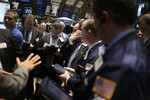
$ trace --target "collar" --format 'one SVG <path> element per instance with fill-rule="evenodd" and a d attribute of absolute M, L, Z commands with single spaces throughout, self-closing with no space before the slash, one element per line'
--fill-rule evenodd
<path fill-rule="evenodd" d="M 130 29 L 124 31 L 115 36 L 108 45 L 108 48 L 110 48 L 117 42 L 123 38 L 127 35 L 133 32 L 135 32 L 135 29 L 134 28 L 130 28 Z"/>
<path fill-rule="evenodd" d="M 101 40 L 99 41 L 98 41 L 90 45 L 88 45 L 88 50 L 87 50 L 85 55 L 84 60 L 87 59 L 88 56 L 91 49 L 96 45 L 102 42 Z"/>

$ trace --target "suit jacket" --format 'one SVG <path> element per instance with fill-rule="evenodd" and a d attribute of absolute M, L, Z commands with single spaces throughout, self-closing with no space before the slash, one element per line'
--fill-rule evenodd
<path fill-rule="evenodd" d="M 112 97 L 108 94 L 109 95 L 111 100 L 150 100 L 150 95 L 149 97 L 150 92 L 149 87 L 150 89 L 149 83 L 150 85 L 150 65 L 149 61 L 150 59 L 143 43 L 136 34 L 134 30 L 132 28 L 129 32 L 129 30 L 124 32 L 124 33 L 117 35 L 116 38 L 119 37 L 111 44 L 109 44 L 107 48 L 103 57 L 104 62 L 102 66 L 96 72 L 92 73 L 89 72 L 89 74 L 85 80 L 83 85 L 82 88 L 81 93 L 77 93 L 82 95 L 79 96 L 83 99 L 83 98 L 87 100 L 93 98 L 97 98 L 92 94 L 97 94 L 97 92 L 93 92 L 92 89 L 96 86 L 94 83 L 96 79 L 97 75 L 103 78 L 98 80 L 105 84 L 107 84 L 109 80 L 111 83 L 116 84 L 116 86 L 108 85 L 112 88 L 111 89 L 110 93 L 113 93 Z M 106 96 L 100 90 L 98 95 L 104 97 L 102 96 Z M 107 87 L 104 87 L 103 90 L 108 90 Z M 100 88 L 103 84 L 98 84 Z M 108 80 L 104 82 L 105 81 L 103 79 Z"/>
<path fill-rule="evenodd" d="M 24 55 L 22 49 L 22 48 L 18 42 L 18 40 L 12 36 L 12 35 L 9 30 L 5 29 L 0 29 L 0 57 L 2 65 L 5 71 L 11 72 L 14 71 L 15 67 L 16 68 L 15 66 L 16 60 L 15 61 L 16 57 L 18 57 L 23 60 L 24 59 Z"/>
<path fill-rule="evenodd" d="M 98 57 L 102 55 L 103 54 L 99 54 L 99 52 L 100 52 L 104 53 L 101 51 L 104 51 L 104 46 L 102 42 L 97 42 L 91 49 L 90 47 L 88 52 L 86 52 L 86 57 L 83 57 L 85 58 L 81 60 L 83 61 L 79 64 L 84 68 L 79 72 L 81 73 L 77 72 L 76 73 L 81 77 L 74 78 L 76 77 L 69 78 L 67 83 L 67 87 L 73 91 L 74 92 L 76 92 L 80 90 L 81 83 L 85 77 L 86 73 L 86 71 L 89 71 L 94 65 L 94 63 L 97 59 Z M 92 67 L 90 68 L 89 69 L 89 70 L 87 70 L 88 68 L 86 67 Z M 76 70 L 78 69 L 79 71 L 78 67 Z"/>
<path fill-rule="evenodd" d="M 42 37 L 43 33 L 42 31 L 36 28 L 33 28 L 32 31 L 32 35 L 30 43 L 31 42 L 34 46 L 38 40 Z M 25 35 L 25 29 L 26 28 L 22 27 L 17 28 L 22 32 L 23 36 Z"/>
<path fill-rule="evenodd" d="M 72 44 L 69 43 L 69 40 L 67 40 L 62 46 L 60 50 L 61 54 L 64 56 L 65 60 L 64 65 L 62 66 L 67 66 L 68 63 L 70 58 L 75 51 L 82 43 L 81 41 L 76 41 Z M 74 58 L 74 61 L 75 63 L 72 62 L 71 66 L 72 65 L 71 67 L 74 68 L 79 64 L 75 64 L 77 63 L 79 58 L 77 58 L 77 55 L 75 55 L 76 57 L 75 56 L 76 60 Z M 83 51 L 79 52 L 78 51 L 78 55 L 80 55 L 80 58 L 84 58 L 83 57 L 81 53 Z"/>
<path fill-rule="evenodd" d="M 49 65 L 47 63 L 46 66 L 49 67 L 53 64 L 51 63 L 59 63 L 60 65 L 60 62 L 62 63 L 64 61 L 60 61 L 58 60 L 61 60 L 61 57 L 58 57 L 54 55 L 55 51 L 56 50 L 53 51 L 52 49 L 46 48 L 43 47 L 45 43 L 52 45 L 53 44 L 50 44 L 52 40 L 52 34 L 51 33 L 47 33 L 47 35 L 46 33 L 44 37 L 43 35 L 37 44 L 36 43 L 37 50 L 40 54 L 41 55 L 45 56 L 44 57 L 45 60 L 46 58 L 46 64 L 48 61 Z M 57 44 L 58 48 L 60 48 L 65 41 L 66 40 L 62 41 L 59 41 L 59 39 Z"/>
<path fill-rule="evenodd" d="M 22 67 L 18 67 L 13 73 L 14 74 L 8 75 L 7 75 L 0 73 L 0 82 L 1 80 L 0 89 L 0 98 L 3 98 L 9 100 L 7 99 L 11 100 L 16 97 L 21 90 L 25 87 L 28 77 L 28 71 L 27 69 Z"/>
<path fill-rule="evenodd" d="M 146 48 L 150 56 L 150 39 L 148 39 L 145 43 Z"/>

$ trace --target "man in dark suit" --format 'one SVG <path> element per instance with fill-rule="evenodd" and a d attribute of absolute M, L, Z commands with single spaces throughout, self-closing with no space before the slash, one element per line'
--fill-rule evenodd
<path fill-rule="evenodd" d="M 35 69 L 33 68 L 42 62 L 38 61 L 41 58 L 38 55 L 34 56 L 32 55 L 34 54 L 30 54 L 25 61 L 22 62 L 21 63 L 19 58 L 16 58 L 17 64 L 17 69 L 12 73 L 7 72 L 1 69 L 0 72 L 0 81 L 1 79 L 0 90 L 1 90 L 0 93 L 0 99 L 8 99 L 6 100 L 10 99 L 8 100 L 12 99 L 11 100 L 15 98 L 13 97 L 16 97 L 20 91 L 24 88 L 27 82 L 28 78 L 28 74 L 29 74 L 28 72 L 32 70 L 33 69 Z"/>
<path fill-rule="evenodd" d="M 37 44 L 36 43 L 37 51 L 40 52 L 41 52 L 43 62 L 41 67 L 39 68 L 38 72 L 42 78 L 46 76 L 48 76 L 55 80 L 55 82 L 58 81 L 56 82 L 60 84 L 60 81 L 53 71 L 52 67 L 51 66 L 52 64 L 57 63 L 62 64 L 63 62 L 63 57 L 57 53 L 61 47 L 64 42 L 65 42 L 65 38 L 61 35 L 60 34 L 62 30 L 62 26 L 58 23 L 54 23 L 52 27 L 52 29 L 50 33 L 46 34 L 43 36 L 41 38 Z"/>
<path fill-rule="evenodd" d="M 79 72 L 76 71 L 77 76 L 75 77 L 70 77 L 68 73 L 67 72 L 64 74 L 60 75 L 60 79 L 61 77 L 63 81 L 64 79 L 66 83 L 66 79 L 67 81 L 67 87 L 73 91 L 73 94 L 75 91 L 75 93 L 81 89 L 81 83 L 85 77 L 89 70 L 90 71 L 93 67 L 95 62 L 98 58 L 98 57 L 103 55 L 105 50 L 105 48 L 103 44 L 99 39 L 95 33 L 94 24 L 94 20 L 92 19 L 86 19 L 81 25 L 82 32 L 81 33 L 83 42 L 87 44 L 88 44 L 88 48 L 85 53 L 83 57 L 83 59 L 81 59 L 79 64 L 84 68 Z M 78 69 L 77 67 L 76 70 Z M 81 54 L 80 56 L 82 56 Z M 103 62 L 102 60 L 101 62 Z M 77 95 L 76 93 L 75 95 Z"/>
<path fill-rule="evenodd" d="M 10 72 L 12 72 L 16 69 L 15 65 L 16 63 L 15 58 L 18 57 L 22 60 L 24 59 L 24 55 L 22 51 L 22 49 L 19 43 L 18 44 L 18 40 L 12 36 L 12 32 L 11 34 L 10 31 L 6 29 L 0 29 L 0 57 L 1 63 L 3 67 L 3 70 Z"/>
<path fill-rule="evenodd" d="M 134 0 L 91 0 L 90 4 L 92 8 L 92 14 L 94 18 L 95 22 L 96 32 L 97 36 L 99 36 L 107 47 L 104 55 L 103 56 L 103 60 L 104 62 L 101 66 L 99 63 L 95 64 L 95 68 L 99 68 L 95 72 L 87 75 L 87 78 L 84 79 L 84 83 L 82 86 L 82 90 L 77 94 L 80 94 L 76 98 L 88 100 L 95 99 L 99 99 L 103 98 L 109 100 L 150 100 L 150 95 L 149 97 L 150 91 L 150 63 L 149 61 L 150 59 L 143 43 L 139 37 L 138 37 L 134 28 L 133 25 L 136 19 L 136 9 L 135 5 Z"/>
<path fill-rule="evenodd" d="M 36 47 L 34 46 L 39 40 L 42 36 L 43 34 L 43 32 L 38 29 L 34 27 L 35 22 L 35 18 L 34 15 L 30 14 L 26 16 L 24 26 L 22 27 L 17 28 L 22 32 L 24 39 L 23 51 L 24 51 L 26 58 L 31 52 L 32 54 L 32 52 L 36 54 L 36 50 L 35 52 Z M 32 98 L 34 90 L 33 85 L 33 78 L 35 74 L 36 70 L 34 68 L 34 70 L 30 72 L 30 75 L 28 81 L 27 88 L 25 88 L 29 91 L 26 91 L 26 92 L 28 96 L 27 98 L 29 99 Z M 22 95 L 21 97 L 23 97 Z"/>
<path fill-rule="evenodd" d="M 22 33 L 25 41 L 26 42 L 30 43 L 31 45 L 35 45 L 36 43 L 40 38 L 43 34 L 43 32 L 38 29 L 34 27 L 35 22 L 35 18 L 34 15 L 30 14 L 26 16 L 24 26 L 23 27 L 19 27 L 19 29 Z"/>

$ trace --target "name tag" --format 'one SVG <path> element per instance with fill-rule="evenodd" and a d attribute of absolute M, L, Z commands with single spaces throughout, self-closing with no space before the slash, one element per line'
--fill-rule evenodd
<path fill-rule="evenodd" d="M 87 71 L 89 71 L 93 68 L 93 64 L 87 63 L 85 67 L 86 72 Z"/>
<path fill-rule="evenodd" d="M 7 48 L 7 44 L 5 43 L 0 43 L 0 49 L 2 49 Z"/>
<path fill-rule="evenodd" d="M 38 42 L 39 40 L 39 38 L 35 38 L 37 39 L 34 41 Z"/>
<path fill-rule="evenodd" d="M 61 37 L 59 38 L 61 42 L 62 42 L 66 41 Z"/>

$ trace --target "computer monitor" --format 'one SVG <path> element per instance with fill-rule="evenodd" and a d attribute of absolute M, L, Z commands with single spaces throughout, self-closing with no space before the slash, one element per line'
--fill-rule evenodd
<path fill-rule="evenodd" d="M 0 9 L 1 7 L 0 16 L 0 28 L 5 28 L 3 24 L 4 15 L 6 11 L 10 9 L 10 4 L 5 2 L 0 2 Z"/>
<path fill-rule="evenodd" d="M 39 7 L 38 9 L 37 7 L 36 15 L 44 16 L 45 14 L 45 8 Z"/>
<path fill-rule="evenodd" d="M 32 14 L 32 7 L 24 7 L 24 14 Z"/>

